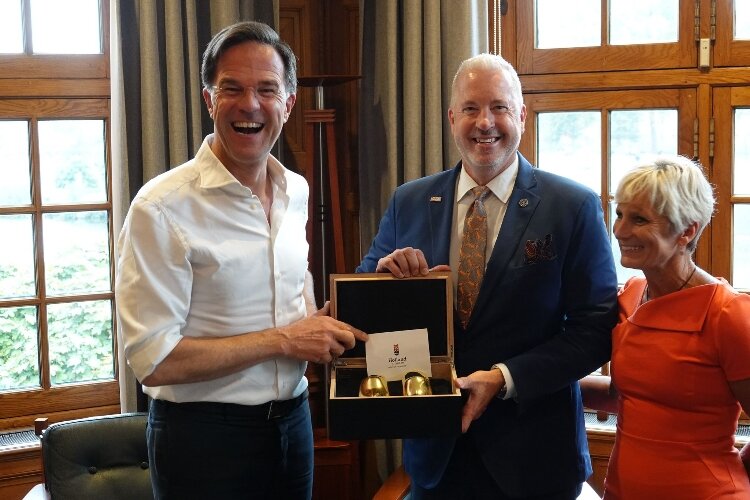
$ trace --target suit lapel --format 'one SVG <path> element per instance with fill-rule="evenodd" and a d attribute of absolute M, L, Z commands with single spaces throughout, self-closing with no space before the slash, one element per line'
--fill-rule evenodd
<path fill-rule="evenodd" d="M 460 162 L 453 170 L 440 176 L 430 192 L 428 198 L 430 220 L 429 221 L 432 258 L 432 262 L 428 260 L 431 266 L 442 264 L 449 264 L 450 252 L 450 243 L 456 183 L 460 167 Z"/>
<path fill-rule="evenodd" d="M 485 307 L 491 293 L 492 288 L 501 280 L 503 274 L 518 250 L 524 244 L 521 240 L 531 220 L 540 200 L 536 184 L 536 179 L 533 166 L 519 153 L 519 168 L 515 185 L 508 202 L 508 206 L 492 254 L 490 258 L 475 306 L 475 310 L 481 311 Z"/>

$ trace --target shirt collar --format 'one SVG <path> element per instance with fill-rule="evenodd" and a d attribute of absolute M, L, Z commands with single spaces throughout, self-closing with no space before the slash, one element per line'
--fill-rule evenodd
<path fill-rule="evenodd" d="M 205 189 L 218 188 L 233 185 L 247 189 L 232 175 L 215 155 L 210 146 L 214 139 L 214 134 L 209 134 L 204 140 L 196 156 L 196 160 L 200 168 L 201 182 L 201 187 Z M 274 156 L 269 154 L 267 164 L 268 173 L 274 185 L 274 193 L 277 189 L 286 190 L 287 182 L 285 169 L 281 164 Z"/>
<path fill-rule="evenodd" d="M 518 155 L 515 155 L 514 159 L 510 166 L 490 180 L 486 185 L 495 196 L 504 203 L 507 204 L 513 189 L 518 172 L 518 168 L 519 164 Z M 458 201 L 461 201 L 474 187 L 478 185 L 469 175 L 463 167 L 459 175 L 456 195 Z"/>

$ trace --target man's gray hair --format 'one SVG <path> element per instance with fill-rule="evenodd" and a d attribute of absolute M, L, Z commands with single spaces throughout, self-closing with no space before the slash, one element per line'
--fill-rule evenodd
<path fill-rule="evenodd" d="M 452 106 L 455 95 L 456 84 L 459 77 L 465 73 L 475 69 L 495 70 L 505 72 L 512 89 L 512 97 L 515 104 L 519 105 L 523 103 L 522 90 L 521 83 L 516 71 L 511 64 L 499 55 L 488 53 L 483 53 L 464 60 L 460 65 L 457 70 L 452 83 L 451 104 Z"/>

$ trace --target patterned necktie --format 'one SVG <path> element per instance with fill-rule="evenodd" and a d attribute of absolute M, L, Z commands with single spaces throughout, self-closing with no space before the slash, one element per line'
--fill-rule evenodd
<path fill-rule="evenodd" d="M 460 249 L 457 285 L 457 310 L 462 326 L 466 328 L 484 275 L 487 238 L 487 216 L 484 201 L 490 192 L 486 186 L 477 186 L 472 189 L 475 200 L 468 210 L 465 219 L 463 233 L 463 238 Z"/>

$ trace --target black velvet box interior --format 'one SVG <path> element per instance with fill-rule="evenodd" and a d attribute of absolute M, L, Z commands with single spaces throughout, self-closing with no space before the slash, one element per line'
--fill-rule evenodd
<path fill-rule="evenodd" d="M 432 395 L 418 396 L 404 396 L 400 379 L 388 381 L 389 397 L 359 397 L 360 382 L 367 377 L 364 343 L 358 341 L 356 346 L 342 355 L 331 368 L 328 408 L 328 433 L 332 439 L 408 438 L 459 435 L 462 401 L 459 389 L 455 385 L 456 376 L 453 360 L 452 286 L 449 273 L 432 273 L 426 277 L 397 279 L 386 273 L 372 274 L 345 274 L 331 275 L 331 315 L 370 334 L 383 332 L 427 328 L 430 350 Z"/>

